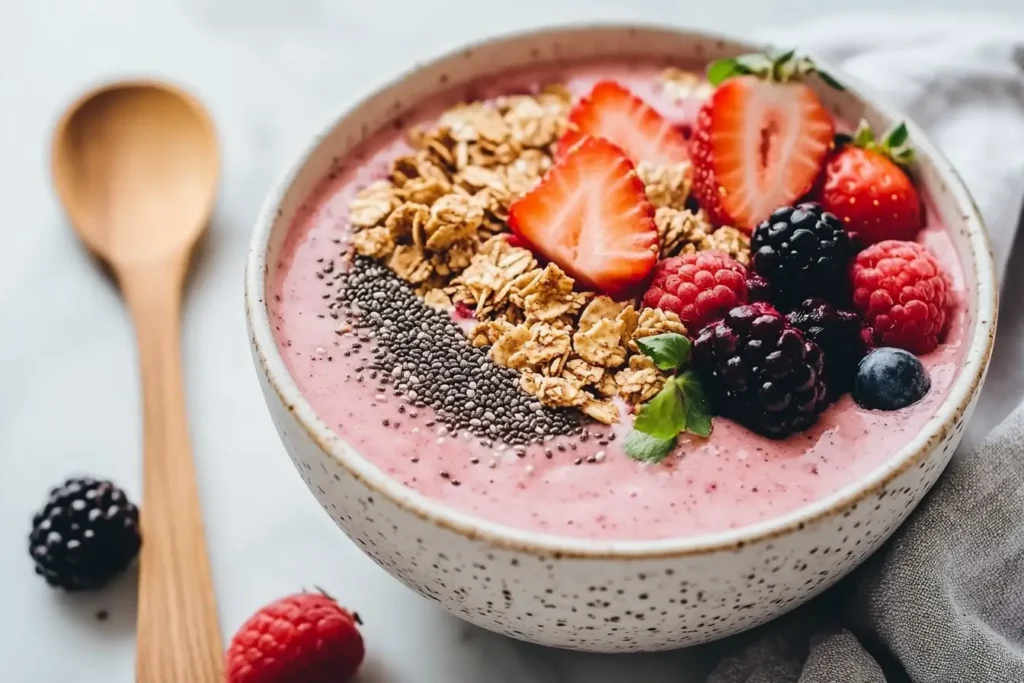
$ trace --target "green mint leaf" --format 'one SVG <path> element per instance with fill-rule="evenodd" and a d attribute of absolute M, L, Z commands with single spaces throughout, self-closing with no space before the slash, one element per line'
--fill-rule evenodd
<path fill-rule="evenodd" d="M 710 63 L 707 69 L 707 78 L 710 84 L 716 86 L 731 77 L 742 73 L 736 59 L 728 58 L 716 60 Z"/>
<path fill-rule="evenodd" d="M 909 132 L 904 122 L 899 122 L 884 134 L 882 142 L 888 149 L 897 149 L 906 145 L 909 139 Z"/>
<path fill-rule="evenodd" d="M 649 435 L 634 429 L 629 432 L 623 443 L 624 450 L 629 457 L 638 461 L 652 463 L 660 462 L 672 451 L 676 442 L 676 438 L 662 439 Z"/>
<path fill-rule="evenodd" d="M 667 371 L 682 367 L 689 359 L 691 345 L 689 340 L 684 336 L 676 333 L 665 333 L 637 339 L 637 344 L 640 350 L 653 361 L 659 369 Z"/>
<path fill-rule="evenodd" d="M 660 392 L 649 401 L 641 406 L 636 415 L 633 426 L 636 430 L 657 438 L 666 439 L 674 438 L 678 433 L 686 429 L 686 414 L 683 404 L 682 395 L 679 391 L 674 381 L 668 381 Z"/>
<path fill-rule="evenodd" d="M 712 418 L 709 404 L 699 378 L 693 371 L 688 371 L 679 375 L 669 383 L 676 385 L 678 393 L 682 395 L 682 403 L 684 414 L 684 427 L 686 431 L 701 437 L 706 438 L 710 435 L 712 426 Z"/>
<path fill-rule="evenodd" d="M 828 72 L 816 69 L 816 72 L 820 79 L 829 87 L 840 92 L 845 92 L 846 88 L 833 77 Z"/>

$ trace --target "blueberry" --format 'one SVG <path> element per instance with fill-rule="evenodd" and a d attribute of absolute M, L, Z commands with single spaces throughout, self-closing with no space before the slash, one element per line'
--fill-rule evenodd
<path fill-rule="evenodd" d="M 919 359 L 908 351 L 894 348 L 878 348 L 865 356 L 858 365 L 852 393 L 855 401 L 863 408 L 885 410 L 898 410 L 917 402 L 930 390 L 931 380 Z"/>

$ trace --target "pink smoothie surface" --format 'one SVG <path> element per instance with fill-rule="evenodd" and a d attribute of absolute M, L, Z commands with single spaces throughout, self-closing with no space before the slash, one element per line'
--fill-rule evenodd
<path fill-rule="evenodd" d="M 624 455 L 621 445 L 629 424 L 601 429 L 616 436 L 572 444 L 564 437 L 529 447 L 522 458 L 510 449 L 487 448 L 469 434 L 450 434 L 430 422 L 434 416 L 428 407 L 410 411 L 402 399 L 379 392 L 375 382 L 350 380 L 366 355 L 364 347 L 352 352 L 357 336 L 336 334 L 338 322 L 326 316 L 325 283 L 316 273 L 331 259 L 339 263 L 348 232 L 347 207 L 354 195 L 369 183 L 385 177 L 391 160 L 410 151 L 404 137 L 408 127 L 434 120 L 442 109 L 457 101 L 523 91 L 543 82 L 563 82 L 578 96 L 600 78 L 611 78 L 624 84 L 681 125 L 693 120 L 695 103 L 674 103 L 655 86 L 663 65 L 593 64 L 561 70 L 508 74 L 499 85 L 454 92 L 370 138 L 319 186 L 298 214 L 271 271 L 270 316 L 278 346 L 292 376 L 319 416 L 357 451 L 397 481 L 452 508 L 511 527 L 564 536 L 608 540 L 641 540 L 676 538 L 741 527 L 783 514 L 828 496 L 879 467 L 919 432 L 947 395 L 957 375 L 966 344 L 963 305 L 958 305 L 943 345 L 921 359 L 931 376 L 932 388 L 922 401 L 895 413 L 863 410 L 847 395 L 826 410 L 814 427 L 780 442 L 764 438 L 729 420 L 716 418 L 710 439 L 681 439 L 676 451 L 659 464 L 641 464 Z M 928 211 L 928 224 L 919 237 L 950 273 L 956 292 L 964 291 L 964 274 L 949 237 L 935 212 Z"/>

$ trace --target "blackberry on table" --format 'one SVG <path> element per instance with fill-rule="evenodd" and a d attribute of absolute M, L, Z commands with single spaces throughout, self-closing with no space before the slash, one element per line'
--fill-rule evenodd
<path fill-rule="evenodd" d="M 820 297 L 834 303 L 840 303 L 848 296 L 847 287 L 849 261 L 854 254 L 854 245 L 839 219 L 814 203 L 805 203 L 792 207 L 779 208 L 755 229 L 751 239 L 751 268 L 770 283 L 773 296 L 772 303 L 786 311 L 809 297 Z"/>
<path fill-rule="evenodd" d="M 857 365 L 868 349 L 869 333 L 865 328 L 858 314 L 852 311 L 838 308 L 824 299 L 812 298 L 804 301 L 786 315 L 788 322 L 803 333 L 805 338 L 817 344 L 825 355 L 825 365 L 830 396 L 834 400 L 851 389 Z"/>
<path fill-rule="evenodd" d="M 730 418 L 767 437 L 779 439 L 810 427 L 828 403 L 823 354 L 817 344 L 804 338 L 801 332 L 789 324 L 780 312 L 764 302 L 733 307 L 724 318 L 703 328 L 693 345 L 692 356 L 695 369 L 701 374 L 702 382 L 716 412 Z"/>
<path fill-rule="evenodd" d="M 542 442 L 545 436 L 569 435 L 580 428 L 579 411 L 544 407 L 519 387 L 519 371 L 493 363 L 484 348 L 474 348 L 448 314 L 426 305 L 405 282 L 386 266 L 365 257 L 356 256 L 338 291 L 337 299 L 356 319 L 358 325 L 372 330 L 375 342 L 370 369 L 390 377 L 394 392 L 418 407 L 430 406 L 449 431 L 465 430 L 480 437 L 516 446 Z"/>
<path fill-rule="evenodd" d="M 37 571 L 50 585 L 70 591 L 91 590 L 101 587 L 128 567 L 141 547 L 138 509 L 128 499 L 123 491 L 111 482 L 86 477 L 69 479 L 52 491 L 43 509 L 34 516 L 29 539 L 29 548 Z"/>

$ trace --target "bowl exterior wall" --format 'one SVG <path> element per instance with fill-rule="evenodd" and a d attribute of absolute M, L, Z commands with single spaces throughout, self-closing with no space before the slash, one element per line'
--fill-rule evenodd
<path fill-rule="evenodd" d="M 293 463 L 322 507 L 358 546 L 396 578 L 459 617 L 486 629 L 542 645 L 596 652 L 633 652 L 675 649 L 716 639 L 759 625 L 803 603 L 839 580 L 878 548 L 906 518 L 936 480 L 958 444 L 970 407 L 942 441 L 888 484 L 851 505 L 787 533 L 703 554 L 638 560 L 574 557 L 558 553 L 542 554 L 466 536 L 421 517 L 379 495 L 315 443 L 260 370 L 261 382 L 275 425 Z"/>

